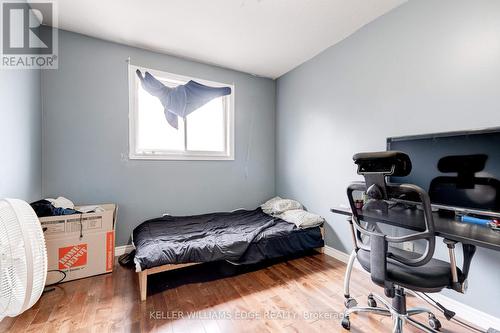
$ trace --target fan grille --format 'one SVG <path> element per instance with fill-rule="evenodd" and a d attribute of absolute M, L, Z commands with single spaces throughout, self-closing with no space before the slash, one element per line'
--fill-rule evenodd
<path fill-rule="evenodd" d="M 44 237 L 39 220 L 30 206 L 24 201 L 13 199 L 0 200 L 0 319 L 5 316 L 16 316 L 34 305 L 39 298 L 44 288 L 47 270 L 47 257 Z"/>

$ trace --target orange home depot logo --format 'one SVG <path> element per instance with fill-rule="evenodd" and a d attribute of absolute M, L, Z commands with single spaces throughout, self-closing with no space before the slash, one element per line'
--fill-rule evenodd
<path fill-rule="evenodd" d="M 83 266 L 87 264 L 87 244 L 82 244 L 61 248 L 59 248 L 59 269 L 62 270 L 77 267 Z"/>
<path fill-rule="evenodd" d="M 106 233 L 106 271 L 112 271 L 113 267 L 114 259 L 114 231 L 113 231 Z"/>

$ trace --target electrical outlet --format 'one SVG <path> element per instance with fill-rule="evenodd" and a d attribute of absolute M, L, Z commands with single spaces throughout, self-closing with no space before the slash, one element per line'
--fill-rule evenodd
<path fill-rule="evenodd" d="M 413 252 L 414 250 L 414 243 L 412 242 L 403 242 L 403 250 Z"/>

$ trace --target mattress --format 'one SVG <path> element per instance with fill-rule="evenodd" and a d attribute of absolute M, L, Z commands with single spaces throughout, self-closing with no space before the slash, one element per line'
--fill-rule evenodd
<path fill-rule="evenodd" d="M 240 210 L 232 212 L 222 212 L 191 216 L 166 216 L 146 221 L 133 230 L 133 241 L 136 251 L 134 260 L 138 271 L 169 264 L 209 262 L 223 260 L 238 264 L 255 263 L 264 260 L 289 255 L 323 246 L 324 244 L 319 227 L 300 229 L 293 224 L 266 214 L 258 208 L 254 210 Z"/>

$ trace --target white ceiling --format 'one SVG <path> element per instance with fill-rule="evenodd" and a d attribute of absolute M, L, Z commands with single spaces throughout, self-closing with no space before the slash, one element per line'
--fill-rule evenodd
<path fill-rule="evenodd" d="M 401 4 L 407 0 L 147 0 L 55 0 L 58 5 L 58 26 L 63 29 L 115 42 L 217 65 L 265 77 L 277 78 L 348 36 L 366 24 Z"/>

